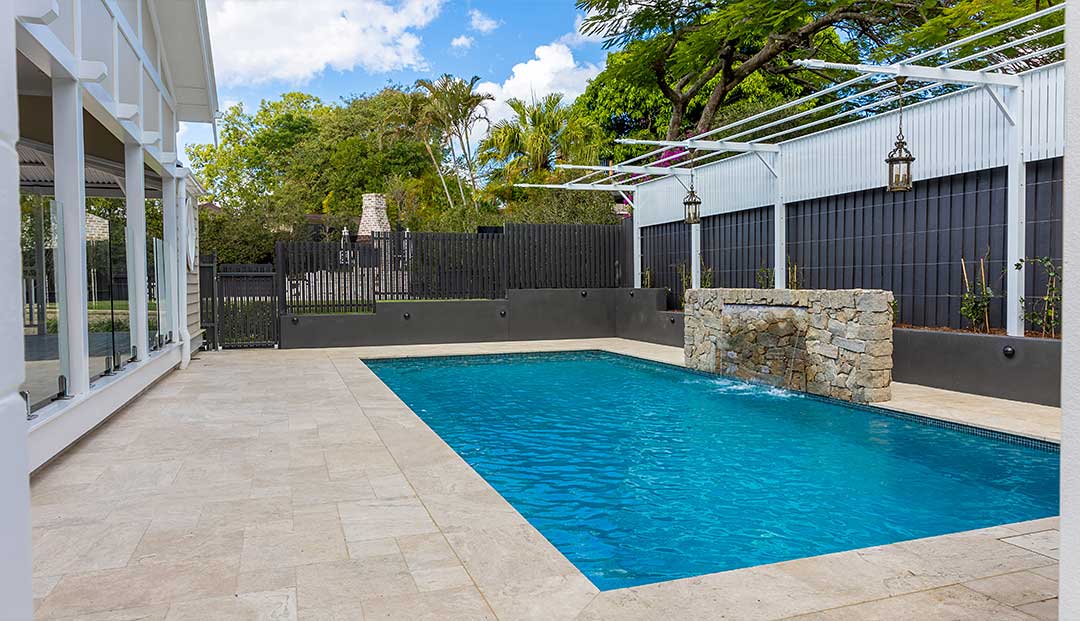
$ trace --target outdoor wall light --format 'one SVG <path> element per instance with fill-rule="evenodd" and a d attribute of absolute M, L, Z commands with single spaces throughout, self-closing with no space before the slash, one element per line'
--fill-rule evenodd
<path fill-rule="evenodd" d="M 634 290 L 630 290 L 629 292 L 629 296 L 632 297 L 634 297 Z"/>
<path fill-rule="evenodd" d="M 888 165 L 888 182 L 887 191 L 892 192 L 904 192 L 912 190 L 911 163 L 916 160 L 908 148 L 903 131 L 903 86 L 906 80 L 905 76 L 897 76 L 896 81 L 900 93 L 899 100 L 899 128 L 894 146 L 885 161 Z"/>
<path fill-rule="evenodd" d="M 500 310 L 499 313 L 500 317 L 505 317 L 506 315 L 506 311 L 504 310 Z"/>
<path fill-rule="evenodd" d="M 1016 350 L 1011 346 L 1008 345 L 1003 348 L 1003 355 L 1007 358 L 1012 358 L 1015 356 Z"/>
<path fill-rule="evenodd" d="M 675 321 L 675 317 L 669 317 L 669 319 L 670 323 L 674 324 L 676 320 Z"/>
<path fill-rule="evenodd" d="M 583 297 L 587 297 L 587 292 L 586 290 L 582 290 L 581 292 L 581 296 Z"/>
<path fill-rule="evenodd" d="M 411 316 L 410 313 L 406 312 L 403 314 L 403 318 L 406 320 L 410 319 Z"/>
<path fill-rule="evenodd" d="M 291 319 L 291 322 L 293 325 L 297 325 L 299 320 L 297 316 L 293 316 Z"/>

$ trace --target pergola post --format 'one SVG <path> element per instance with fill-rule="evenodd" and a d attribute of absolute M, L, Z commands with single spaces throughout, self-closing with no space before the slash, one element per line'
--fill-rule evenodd
<path fill-rule="evenodd" d="M 86 276 L 86 210 L 84 154 L 83 101 L 82 87 L 76 79 L 55 76 L 52 81 L 52 113 L 55 187 L 54 194 L 58 204 L 61 243 L 56 247 L 60 257 L 53 258 L 57 267 L 58 325 L 60 348 L 61 373 L 67 377 L 67 393 L 72 396 L 86 394 L 90 390 Z"/>
<path fill-rule="evenodd" d="M 701 223 L 695 223 L 690 225 L 691 247 L 691 288 L 696 289 L 701 287 Z"/>
<path fill-rule="evenodd" d="M 188 330 L 187 311 L 187 276 L 188 238 L 190 234 L 188 230 L 188 219 L 190 207 L 188 203 L 186 168 L 177 179 L 177 214 L 176 218 L 177 228 L 176 260 L 175 267 L 179 283 L 174 307 L 178 310 L 178 335 L 181 345 L 181 369 L 185 369 L 189 365 L 191 353 L 191 336 Z"/>
<path fill-rule="evenodd" d="M 1021 300 L 1025 295 L 1024 271 L 1013 267 L 1023 261 L 1026 253 L 1026 174 L 1022 135 L 1024 114 L 1022 87 L 1006 88 L 1005 103 L 1008 114 L 1006 149 L 1007 170 L 1006 273 L 1006 329 L 1009 336 L 1024 336 L 1025 324 Z"/>
<path fill-rule="evenodd" d="M 634 264 L 633 268 L 634 282 L 634 288 L 642 288 L 642 255 L 641 232 L 640 220 L 635 213 L 633 220 L 633 252 Z"/>
<path fill-rule="evenodd" d="M 773 154 L 770 169 L 774 179 L 775 196 L 773 220 L 774 236 L 773 256 L 774 270 L 774 289 L 787 289 L 786 276 L 786 207 L 784 200 L 781 171 L 781 151 Z"/>
<path fill-rule="evenodd" d="M 127 227 L 127 254 L 129 301 L 129 323 L 133 358 L 140 360 L 145 359 L 149 351 L 148 319 L 147 267 L 145 201 L 144 152 L 141 143 L 127 142 L 125 146 L 125 188 Z"/>

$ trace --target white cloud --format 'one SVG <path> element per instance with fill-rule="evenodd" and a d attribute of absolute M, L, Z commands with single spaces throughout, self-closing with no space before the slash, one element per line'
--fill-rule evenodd
<path fill-rule="evenodd" d="M 579 14 L 575 17 L 574 30 L 560 37 L 557 42 L 565 44 L 570 47 L 578 47 L 585 44 L 595 44 L 602 43 L 604 39 L 603 36 L 596 34 L 585 35 L 581 33 L 581 29 L 586 17 L 585 15 Z"/>
<path fill-rule="evenodd" d="M 488 34 L 498 28 L 500 24 L 499 22 L 476 9 L 473 9 L 469 12 L 472 29 L 484 34 Z"/>
<path fill-rule="evenodd" d="M 478 85 L 477 91 L 491 93 L 496 99 L 489 107 L 489 115 L 492 122 L 509 117 L 512 113 L 506 103 L 506 99 L 513 98 L 531 101 L 553 92 L 564 93 L 564 102 L 570 102 L 584 91 L 588 82 L 602 70 L 601 66 L 590 63 L 577 63 L 571 50 L 565 43 L 557 42 L 536 47 L 533 59 L 515 65 L 509 78 L 500 84 L 485 82 Z"/>
<path fill-rule="evenodd" d="M 209 0 L 208 6 L 217 78 L 222 85 L 254 84 L 272 81 L 303 83 L 327 69 L 346 71 L 359 67 L 372 72 L 382 72 L 408 68 L 422 70 L 428 67 L 420 50 L 421 40 L 416 31 L 426 26 L 438 15 L 444 0 L 309 0 L 301 5 L 289 0 Z"/>
<path fill-rule="evenodd" d="M 474 39 L 471 37 L 464 34 L 454 38 L 451 42 L 451 47 L 459 49 L 466 49 L 471 48 L 474 43 Z"/>

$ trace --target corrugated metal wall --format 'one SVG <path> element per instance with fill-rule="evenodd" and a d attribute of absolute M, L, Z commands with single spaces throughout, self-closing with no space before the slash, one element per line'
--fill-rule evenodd
<path fill-rule="evenodd" d="M 894 141 L 898 122 L 893 112 L 782 143 L 779 167 L 783 198 L 788 203 L 883 187 L 886 177 L 885 157 Z M 905 132 L 917 160 L 912 171 L 918 181 L 1004 166 L 1007 119 L 982 89 L 967 89 L 957 93 L 905 108 Z M 772 175 L 755 154 L 742 154 L 697 169 L 697 185 L 703 201 L 702 215 L 709 215 L 775 204 L 777 187 Z M 1063 66 L 1059 64 L 1023 74 L 1026 116 L 1023 120 L 1023 143 L 1027 162 L 1063 156 L 1064 147 L 1063 115 L 1064 111 Z M 682 217 L 681 200 L 684 192 L 678 181 L 669 177 L 646 183 L 635 192 L 635 217 L 641 227 L 676 220 Z"/>

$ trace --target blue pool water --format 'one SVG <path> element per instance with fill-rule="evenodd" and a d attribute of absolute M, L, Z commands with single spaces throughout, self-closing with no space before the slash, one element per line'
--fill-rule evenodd
<path fill-rule="evenodd" d="M 1055 515 L 1058 511 L 1058 455 L 1054 452 L 881 414 L 875 411 L 601 352 L 567 353 L 365 361 L 384 382 L 599 588 L 606 590 Z"/>

